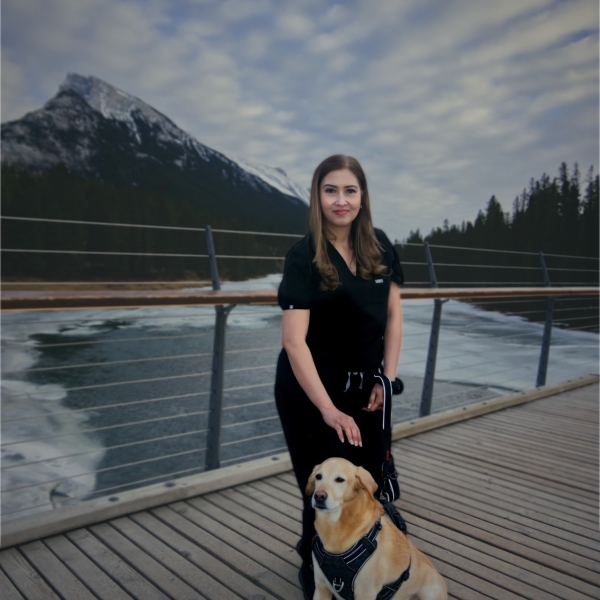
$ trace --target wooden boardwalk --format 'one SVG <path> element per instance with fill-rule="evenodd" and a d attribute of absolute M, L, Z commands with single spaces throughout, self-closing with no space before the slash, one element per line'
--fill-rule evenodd
<path fill-rule="evenodd" d="M 430 557 L 446 580 L 452 599 L 600 599 L 600 536 L 598 532 L 598 385 L 593 385 L 400 440 L 394 444 L 396 461 L 400 469 L 403 493 L 400 507 L 408 523 L 412 541 Z M 294 548 L 300 528 L 301 500 L 292 475 L 288 473 L 32 542 L 0 551 L 0 596 L 5 600 L 26 598 L 38 600 L 67 599 L 206 599 L 303 600 L 297 581 L 299 559 Z"/>

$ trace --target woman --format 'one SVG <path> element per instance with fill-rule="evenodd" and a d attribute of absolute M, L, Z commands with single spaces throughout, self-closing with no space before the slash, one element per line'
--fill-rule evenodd
<path fill-rule="evenodd" d="M 317 168 L 312 179 L 309 214 L 309 235 L 289 250 L 278 297 L 282 310 L 282 351 L 278 361 L 275 388 L 276 402 L 299 487 L 305 500 L 303 515 L 303 534 L 297 548 L 303 560 L 300 578 L 307 598 L 314 588 L 311 569 L 311 544 L 314 534 L 314 512 L 304 490 L 313 466 L 332 456 L 343 457 L 366 468 L 381 487 L 383 450 L 380 412 L 383 402 L 383 388 L 375 382 L 374 375 L 383 363 L 384 374 L 395 381 L 401 347 L 402 319 L 399 284 L 404 282 L 396 251 L 384 233 L 373 228 L 366 178 L 358 160 L 341 154 L 326 158 Z"/>

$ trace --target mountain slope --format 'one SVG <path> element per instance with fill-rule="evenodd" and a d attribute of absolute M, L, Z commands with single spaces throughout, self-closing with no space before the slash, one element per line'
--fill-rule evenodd
<path fill-rule="evenodd" d="M 213 225 L 228 226 L 234 221 L 256 231 L 304 232 L 308 205 L 293 192 L 301 189 L 287 178 L 281 170 L 242 165 L 199 142 L 176 126 L 170 119 L 140 100 L 96 78 L 69 74 L 57 93 L 42 109 L 29 113 L 19 120 L 2 124 L 2 164 L 38 174 L 62 164 L 72 173 L 91 179 L 97 179 L 119 187 L 132 187 L 166 194 L 173 202 L 183 202 L 212 217 Z"/>

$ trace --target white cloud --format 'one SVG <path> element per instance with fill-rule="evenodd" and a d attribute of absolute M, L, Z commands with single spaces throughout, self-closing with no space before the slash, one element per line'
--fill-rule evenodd
<path fill-rule="evenodd" d="M 240 0 L 213 2 L 153 0 L 3 0 L 3 118 L 15 118 L 51 97 L 68 71 L 96 75 L 147 101 L 207 145 L 255 162 L 281 167 L 307 187 L 314 168 L 328 154 L 341 152 L 356 155 L 364 164 L 371 184 L 376 220 L 398 239 L 417 227 L 426 232 L 447 217 L 452 223 L 473 217 L 494 192 L 508 209 L 513 197 L 534 176 L 554 171 L 562 160 L 598 163 L 598 34 L 580 40 L 583 31 L 597 30 L 598 7 L 588 0 L 504 0 L 495 3 L 476 0 L 361 0 L 356 2 Z"/>
<path fill-rule="evenodd" d="M 290 38 L 296 38 L 300 39 L 305 38 L 312 34 L 314 30 L 314 25 L 311 19 L 299 12 L 285 12 L 276 19 L 276 25 L 279 33 Z"/>

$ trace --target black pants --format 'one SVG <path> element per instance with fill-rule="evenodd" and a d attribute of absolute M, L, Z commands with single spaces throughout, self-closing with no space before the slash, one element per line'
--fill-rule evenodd
<path fill-rule="evenodd" d="M 304 500 L 302 535 L 300 550 L 303 560 L 310 561 L 312 540 L 315 534 L 314 521 L 314 509 L 310 506 L 311 498 L 305 494 L 305 488 L 314 466 L 331 457 L 342 457 L 368 470 L 378 485 L 382 486 L 382 477 L 383 443 L 381 425 L 381 411 L 372 413 L 361 410 L 366 407 L 374 384 L 373 378 L 366 378 L 362 389 L 352 388 L 344 392 L 344 386 L 340 385 L 335 389 L 326 388 L 335 406 L 345 413 L 353 417 L 361 433 L 363 447 L 352 446 L 347 442 L 341 443 L 335 430 L 324 423 L 320 412 L 310 400 L 297 381 L 292 370 L 286 352 L 282 351 L 278 361 L 275 388 L 275 399 L 292 462 L 296 478 Z"/>

